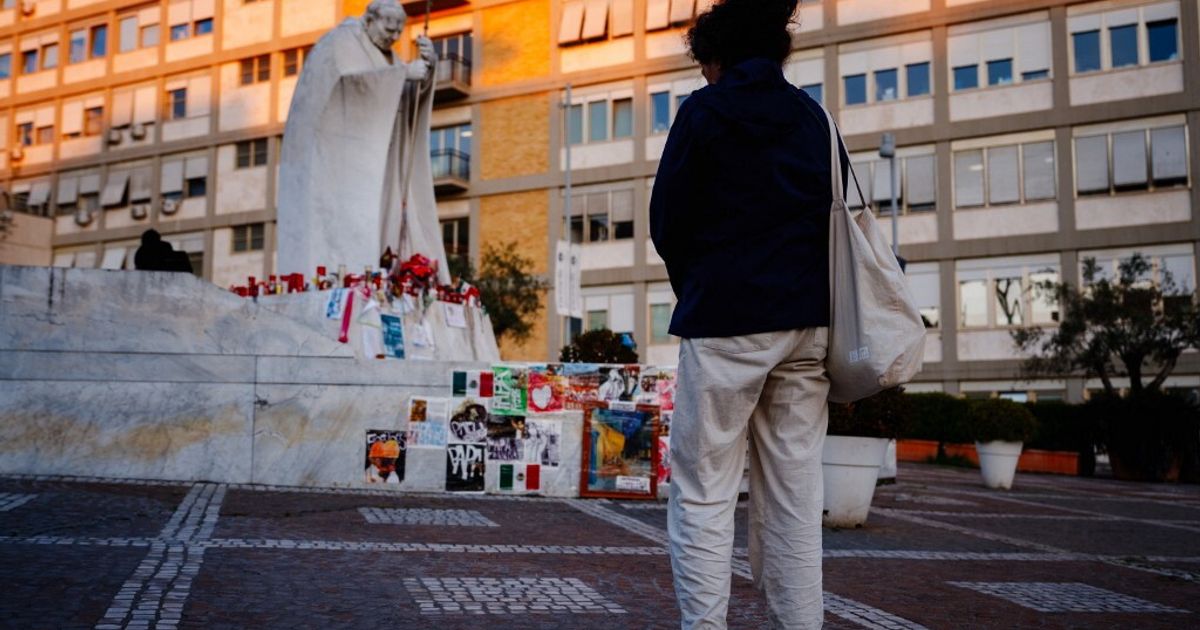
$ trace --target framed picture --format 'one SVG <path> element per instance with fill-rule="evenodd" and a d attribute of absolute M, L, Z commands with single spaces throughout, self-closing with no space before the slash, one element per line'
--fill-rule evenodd
<path fill-rule="evenodd" d="M 631 499 L 655 499 L 657 495 L 657 481 L 659 474 L 658 434 L 659 410 L 657 406 L 639 405 L 610 405 L 601 401 L 585 405 L 583 429 L 580 496 Z"/>

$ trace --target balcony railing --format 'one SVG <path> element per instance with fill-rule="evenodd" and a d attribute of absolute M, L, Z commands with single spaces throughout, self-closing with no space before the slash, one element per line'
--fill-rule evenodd
<path fill-rule="evenodd" d="M 470 178 L 470 156 L 463 152 L 452 149 L 442 149 L 431 152 L 432 172 L 436 193 L 453 193 L 467 190 Z"/>
<path fill-rule="evenodd" d="M 451 53 L 438 60 L 435 77 L 435 101 L 441 101 L 452 100 L 469 96 L 471 81 L 471 62 L 455 53 Z"/>

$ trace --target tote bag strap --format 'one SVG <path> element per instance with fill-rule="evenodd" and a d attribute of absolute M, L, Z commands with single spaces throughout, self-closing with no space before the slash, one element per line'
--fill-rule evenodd
<path fill-rule="evenodd" d="M 840 133 L 829 111 L 822 106 L 822 110 L 826 117 L 830 133 L 831 165 L 831 177 L 833 197 L 834 201 L 844 201 L 843 188 L 843 176 L 840 158 L 839 145 Z M 867 203 L 856 176 L 852 163 L 849 163 L 850 174 L 860 198 L 866 208 Z"/>

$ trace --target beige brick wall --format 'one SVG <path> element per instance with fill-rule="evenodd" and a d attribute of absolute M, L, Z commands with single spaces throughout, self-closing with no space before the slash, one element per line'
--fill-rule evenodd
<path fill-rule="evenodd" d="M 483 179 L 492 179 L 514 177 L 543 173 L 549 170 L 550 100 L 546 93 L 481 103 L 480 108 L 480 126 L 483 133 L 479 134 L 480 160 L 480 174 Z"/>
<path fill-rule="evenodd" d="M 479 230 L 482 247 L 515 245 L 515 251 L 533 261 L 533 272 L 540 274 L 548 274 L 549 260 L 549 248 L 547 236 L 550 194 L 547 190 L 533 191 L 484 197 L 480 201 L 480 225 Z M 519 345 L 509 340 L 503 340 L 500 346 L 502 359 L 508 360 L 547 361 L 547 302 L 543 298 L 543 307 L 530 337 Z"/>
<path fill-rule="evenodd" d="M 550 2 L 546 0 L 527 0 L 488 8 L 482 11 L 482 26 L 480 36 L 482 52 L 478 77 L 482 85 L 490 86 L 547 76 L 551 71 L 551 52 L 554 48 L 551 43 Z"/>

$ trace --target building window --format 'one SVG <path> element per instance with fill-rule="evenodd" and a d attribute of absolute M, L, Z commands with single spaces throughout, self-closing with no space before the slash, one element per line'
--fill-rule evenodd
<path fill-rule="evenodd" d="M 446 219 L 439 222 L 442 229 L 443 243 L 447 256 L 467 257 L 470 253 L 470 239 L 469 218 L 463 216 L 462 218 Z"/>
<path fill-rule="evenodd" d="M 195 36 L 200 36 L 210 34 L 213 32 L 213 18 L 204 18 L 194 22 L 194 32 Z"/>
<path fill-rule="evenodd" d="M 866 74 L 858 74 L 844 77 L 845 104 L 849 106 L 854 105 L 865 104 L 867 101 Z"/>
<path fill-rule="evenodd" d="M 896 158 L 896 178 L 900 185 L 897 191 L 897 206 L 901 214 L 932 211 L 936 209 L 936 157 L 930 154 Z M 855 160 L 853 166 L 868 202 L 875 207 L 878 214 L 891 215 L 892 179 L 890 160 Z M 851 183 L 848 192 L 848 205 L 854 209 L 864 205 L 856 187 Z"/>
<path fill-rule="evenodd" d="M 590 101 L 587 106 L 588 114 L 588 142 L 603 142 L 609 140 L 608 127 L 608 100 Z"/>
<path fill-rule="evenodd" d="M 887 69 L 885 70 L 878 70 L 874 72 L 875 86 L 875 98 L 876 102 L 895 100 L 899 97 L 898 88 L 898 74 L 896 69 Z"/>
<path fill-rule="evenodd" d="M 25 123 L 19 123 L 16 127 L 17 137 L 19 145 L 27 147 L 34 145 L 34 131 L 32 122 L 27 122 Z"/>
<path fill-rule="evenodd" d="M 1159 4 L 1125 9 L 1117 9 L 1097 14 L 1072 16 L 1068 21 L 1071 35 L 1075 74 L 1142 66 L 1152 63 L 1178 61 L 1180 48 L 1177 10 L 1178 6 L 1163 5 Z M 1102 41 L 1107 43 L 1107 55 L 1101 55 Z"/>
<path fill-rule="evenodd" d="M 270 80 L 270 54 L 265 54 L 254 57 L 244 59 L 240 61 L 240 84 L 244 86 L 262 82 L 266 82 Z"/>
<path fill-rule="evenodd" d="M 187 91 L 186 87 L 167 91 L 166 96 L 166 103 L 165 118 L 168 120 L 179 120 L 187 117 Z"/>
<path fill-rule="evenodd" d="M 953 68 L 954 90 L 960 90 L 973 89 L 978 87 L 978 67 L 975 65 L 961 66 Z"/>
<path fill-rule="evenodd" d="M 592 42 L 631 35 L 633 31 L 633 0 L 617 0 L 598 2 L 591 0 L 565 0 L 562 5 L 562 9 L 556 42 L 561 46 Z M 663 4 L 663 11 L 658 11 L 652 6 L 648 14 L 647 30 L 654 30 L 667 27 L 669 19 L 665 0 L 652 0 L 652 4 Z M 686 9 L 688 13 L 686 20 L 690 19 L 695 2 L 676 2 L 675 13 L 681 15 L 681 11 Z"/>
<path fill-rule="evenodd" d="M 92 59 L 104 58 L 107 53 L 107 25 L 100 24 L 85 28 L 80 28 L 71 32 L 70 37 L 68 60 L 71 64 L 80 63 Z"/>
<path fill-rule="evenodd" d="M 35 144 L 42 145 L 53 144 L 55 137 L 55 127 L 52 125 L 48 125 L 36 128 Z"/>
<path fill-rule="evenodd" d="M 930 65 L 928 62 L 906 65 L 907 96 L 912 97 L 931 94 L 930 81 Z"/>
<path fill-rule="evenodd" d="M 189 38 L 191 34 L 191 29 L 190 24 L 178 24 L 170 27 L 170 41 L 178 41 Z"/>
<path fill-rule="evenodd" d="M 1031 81 L 1049 78 L 1049 69 L 1046 70 L 1038 70 L 1023 72 L 1021 76 L 1022 81 Z"/>
<path fill-rule="evenodd" d="M 472 127 L 469 123 L 448 127 L 436 128 L 431 131 L 430 145 L 433 177 L 437 179 L 447 177 L 456 177 L 468 181 L 470 177 L 470 162 L 472 138 Z"/>
<path fill-rule="evenodd" d="M 1013 83 L 1013 59 L 1002 59 L 987 62 L 988 82 L 988 86 L 996 86 L 1009 85 Z"/>
<path fill-rule="evenodd" d="M 12 66 L 12 58 L 11 53 L 0 54 L 0 80 L 11 78 Z"/>
<path fill-rule="evenodd" d="M 129 52 L 137 49 L 138 45 L 137 40 L 138 24 L 138 20 L 136 16 L 130 16 L 119 19 L 119 52 Z"/>
<path fill-rule="evenodd" d="M 1129 191 L 1141 191 L 1188 185 L 1188 164 L 1186 150 L 1186 127 L 1179 125 L 1151 129 L 1135 130 L 1079 137 L 1075 138 L 1076 190 L 1079 195 L 1112 194 Z"/>
<path fill-rule="evenodd" d="M 650 94 L 651 108 L 651 119 L 652 133 L 656 134 L 668 132 L 671 124 L 670 97 L 670 92 L 663 91 Z"/>
<path fill-rule="evenodd" d="M 295 48 L 284 51 L 283 55 L 284 66 L 283 71 L 285 77 L 298 76 L 302 70 L 305 61 L 311 52 L 312 46 Z"/>
<path fill-rule="evenodd" d="M 97 136 L 101 134 L 103 129 L 103 107 L 93 107 L 84 110 L 84 136 Z"/>
<path fill-rule="evenodd" d="M 232 252 L 239 253 L 254 251 L 260 251 L 264 249 L 264 223 L 255 223 L 232 227 Z"/>
<path fill-rule="evenodd" d="M 595 243 L 633 238 L 633 190 L 606 191 L 573 195 L 571 199 L 570 219 L 571 242 Z"/>
<path fill-rule="evenodd" d="M 633 98 L 624 96 L 614 99 L 608 96 L 598 97 L 581 97 L 582 102 L 570 106 L 567 111 L 567 142 L 572 145 L 585 143 L 600 143 L 633 136 Z"/>
<path fill-rule="evenodd" d="M 672 342 L 669 330 L 673 307 L 668 303 L 663 304 L 650 304 L 650 344 L 667 344 Z"/>
<path fill-rule="evenodd" d="M 955 152 L 954 156 L 955 204 L 957 208 L 966 208 L 1005 205 L 1047 200 L 1056 198 L 1056 173 L 1053 141 L 1045 141 L 989 147 Z"/>
<path fill-rule="evenodd" d="M 1059 276 L 1057 265 L 1038 265 L 1010 259 L 1002 261 L 971 261 L 980 263 L 989 262 L 992 266 L 986 269 L 960 270 L 958 280 L 959 302 L 959 327 L 964 329 L 979 328 L 1010 328 L 1028 325 L 1051 326 L 1059 322 L 1059 308 L 1053 295 L 1042 288 L 1045 283 L 1057 283 Z"/>
<path fill-rule="evenodd" d="M 42 70 L 49 70 L 57 68 L 58 64 L 58 53 L 59 49 L 58 44 L 49 44 L 42 47 Z"/>
<path fill-rule="evenodd" d="M 185 180 L 185 192 L 184 194 L 186 198 L 197 198 L 206 196 L 207 188 L 207 176 L 189 178 Z"/>
<path fill-rule="evenodd" d="M 587 330 L 590 331 L 608 329 L 608 310 L 590 310 L 586 312 L 587 318 Z"/>
<path fill-rule="evenodd" d="M 621 98 L 613 101 L 613 139 L 633 137 L 633 102 L 632 98 Z"/>
<path fill-rule="evenodd" d="M 820 82 L 815 84 L 810 84 L 801 86 L 801 90 L 808 94 L 812 99 L 819 103 L 823 103 L 823 86 Z"/>
<path fill-rule="evenodd" d="M 141 41 L 140 46 L 143 48 L 153 47 L 158 45 L 160 41 L 160 26 L 157 24 L 152 24 L 141 27 L 140 32 Z"/>
<path fill-rule="evenodd" d="M 908 266 L 905 275 L 926 329 L 935 329 L 940 327 L 940 277 L 938 263 L 915 263 Z"/>
<path fill-rule="evenodd" d="M 436 38 L 432 40 L 434 51 L 438 58 L 438 62 L 436 70 L 436 81 L 440 82 L 449 81 L 458 81 L 469 84 L 471 79 L 471 73 L 473 53 L 473 37 L 470 31 Z"/>
<path fill-rule="evenodd" d="M 240 142 L 236 144 L 236 169 L 250 168 L 267 165 L 268 143 L 267 139 L 263 138 L 254 140 Z"/>
<path fill-rule="evenodd" d="M 28 75 L 36 73 L 38 70 L 38 60 L 39 54 L 37 49 L 22 51 L 22 74 Z"/>

